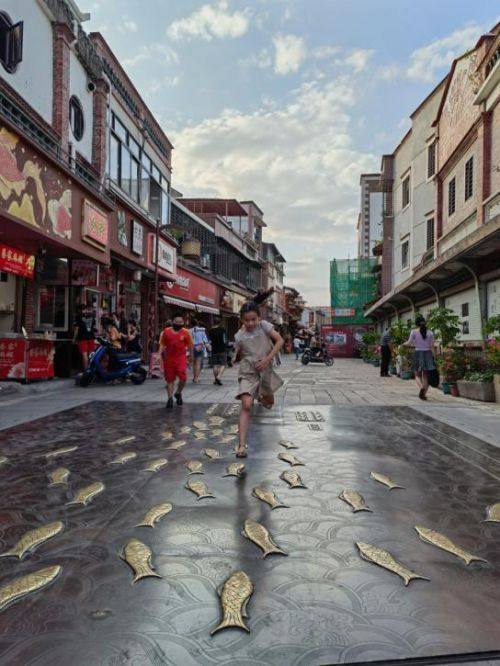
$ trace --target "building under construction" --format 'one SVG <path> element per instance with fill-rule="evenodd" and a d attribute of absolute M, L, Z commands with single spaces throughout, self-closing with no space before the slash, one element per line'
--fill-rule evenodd
<path fill-rule="evenodd" d="M 358 258 L 356 259 L 335 260 L 330 261 L 330 285 L 332 316 L 330 325 L 322 327 L 322 336 L 326 343 L 331 354 L 335 356 L 351 356 L 356 355 L 356 350 L 360 343 L 363 332 L 370 325 L 370 321 L 365 318 L 364 309 L 368 303 L 373 302 L 377 297 L 377 278 L 373 269 L 377 262 L 377 258 Z"/>

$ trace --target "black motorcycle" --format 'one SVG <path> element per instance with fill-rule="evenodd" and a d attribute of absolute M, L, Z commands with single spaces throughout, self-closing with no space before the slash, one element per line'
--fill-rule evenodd
<path fill-rule="evenodd" d="M 316 349 L 306 348 L 302 355 L 301 361 L 304 366 L 310 363 L 323 363 L 330 368 L 334 363 L 334 359 L 329 355 L 327 351 L 319 348 Z"/>

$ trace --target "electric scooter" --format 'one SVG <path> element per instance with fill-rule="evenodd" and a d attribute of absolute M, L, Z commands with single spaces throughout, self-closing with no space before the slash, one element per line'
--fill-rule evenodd
<path fill-rule="evenodd" d="M 99 345 L 96 350 L 89 355 L 89 364 L 87 368 L 80 376 L 77 382 L 81 387 L 87 387 L 96 376 L 106 383 L 116 379 L 125 379 L 129 378 L 136 385 L 142 384 L 145 380 L 148 372 L 141 366 L 141 357 L 137 354 L 124 352 L 114 349 L 110 343 L 102 338 L 97 338 Z"/>

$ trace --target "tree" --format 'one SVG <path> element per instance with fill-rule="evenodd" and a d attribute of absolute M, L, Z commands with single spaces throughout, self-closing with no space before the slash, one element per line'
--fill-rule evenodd
<path fill-rule="evenodd" d="M 457 339 L 460 332 L 459 318 L 451 309 L 445 308 L 435 308 L 430 311 L 427 320 L 427 325 L 429 329 L 433 331 L 436 337 L 441 343 L 442 347 L 448 347 L 457 342 Z"/>

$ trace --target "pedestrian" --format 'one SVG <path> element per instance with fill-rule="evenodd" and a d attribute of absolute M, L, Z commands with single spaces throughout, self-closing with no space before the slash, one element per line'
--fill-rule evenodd
<path fill-rule="evenodd" d="M 86 317 L 83 305 L 78 306 L 73 328 L 73 344 L 76 344 L 80 353 L 82 361 L 82 366 L 83 370 L 87 370 L 89 359 L 89 354 L 95 350 L 95 321 L 90 317 Z"/>
<path fill-rule="evenodd" d="M 381 356 L 380 377 L 389 377 L 389 367 L 391 359 L 392 353 L 392 339 L 391 334 L 388 327 L 386 326 L 380 338 Z"/>
<path fill-rule="evenodd" d="M 240 363 L 238 378 L 238 393 L 236 398 L 241 400 L 241 407 L 239 421 L 239 444 L 235 451 L 238 458 L 243 458 L 247 456 L 247 436 L 253 403 L 255 398 L 265 407 L 269 409 L 274 405 L 274 394 L 284 382 L 275 371 L 272 366 L 273 361 L 283 344 L 283 339 L 270 323 L 260 319 L 259 310 L 259 305 L 253 302 L 245 302 L 240 311 L 241 327 L 235 336 L 235 360 Z"/>
<path fill-rule="evenodd" d="M 140 334 L 136 323 L 134 319 L 129 319 L 128 324 L 127 351 L 135 353 L 140 354 L 142 353 L 142 347 L 140 341 Z"/>
<path fill-rule="evenodd" d="M 191 322 L 192 326 L 189 330 L 194 345 L 193 350 L 193 383 L 199 383 L 201 371 L 202 361 L 209 345 L 209 343 L 205 328 L 199 325 L 198 321 L 193 318 Z"/>
<path fill-rule="evenodd" d="M 192 358 L 193 340 L 188 330 L 184 325 L 184 317 L 180 314 L 174 317 L 172 327 L 165 328 L 161 334 L 159 344 L 159 350 L 163 361 L 167 392 L 167 399 L 166 408 L 173 408 L 173 398 L 175 397 L 177 405 L 183 405 L 182 393 L 187 379 L 187 364 L 191 364 Z M 174 394 L 174 386 L 176 377 L 178 380 L 177 388 Z"/>
<path fill-rule="evenodd" d="M 419 389 L 419 398 L 423 400 L 427 400 L 426 396 L 429 386 L 428 372 L 435 370 L 434 355 L 434 335 L 433 331 L 427 329 L 426 323 L 424 317 L 420 315 L 415 320 L 416 327 L 411 332 L 408 341 L 403 344 L 407 346 L 415 347 L 414 369 L 416 382 Z"/>
<path fill-rule="evenodd" d="M 300 360 L 299 359 L 301 348 L 301 340 L 298 336 L 298 334 L 296 334 L 293 339 L 293 349 L 295 356 L 296 360 Z"/>
<path fill-rule="evenodd" d="M 212 370 L 214 375 L 214 385 L 222 385 L 221 378 L 227 363 L 227 336 L 220 319 L 216 319 L 213 327 L 209 330 L 208 337 L 210 341 Z"/>

